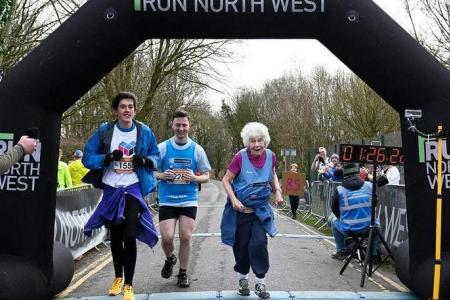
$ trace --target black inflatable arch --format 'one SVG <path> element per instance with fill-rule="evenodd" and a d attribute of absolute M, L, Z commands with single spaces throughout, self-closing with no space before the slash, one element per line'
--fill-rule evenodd
<path fill-rule="evenodd" d="M 0 84 L 0 128 L 2 133 L 13 133 L 16 141 L 28 127 L 36 126 L 40 128 L 42 145 L 40 155 L 38 175 L 23 170 L 16 177 L 24 175 L 27 186 L 12 183 L 1 188 L 0 231 L 0 293 L 0 297 L 11 295 L 50 295 L 66 286 L 53 287 L 60 261 L 53 259 L 53 233 L 57 160 L 61 114 L 147 38 L 237 38 L 242 39 L 275 38 L 317 39 L 322 43 L 402 115 L 405 108 L 422 109 L 424 118 L 418 124 L 423 132 L 435 132 L 438 123 L 442 123 L 445 131 L 450 128 L 448 108 L 450 97 L 450 73 L 384 12 L 370 0 L 102 0 L 90 0 L 12 70 Z M 405 256 L 397 265 L 397 273 L 403 282 L 422 297 L 431 297 L 434 260 L 435 191 L 430 187 L 425 161 L 434 163 L 434 157 L 427 154 L 431 148 L 426 148 L 425 160 L 420 154 L 424 146 L 402 124 L 403 145 L 406 155 L 405 175 L 409 233 L 409 247 L 404 250 Z M 443 220 L 441 297 L 450 298 L 449 247 L 450 207 L 444 200 Z M 24 269 L 34 269 L 36 287 L 25 283 Z M 449 193 L 444 180 L 444 199 L 449 199 Z"/>

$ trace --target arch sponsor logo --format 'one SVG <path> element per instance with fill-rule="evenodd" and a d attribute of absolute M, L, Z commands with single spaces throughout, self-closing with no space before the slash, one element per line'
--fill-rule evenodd
<path fill-rule="evenodd" d="M 134 0 L 134 11 L 157 12 L 178 12 L 201 13 L 282 13 L 325 13 L 325 0 L 271 0 L 269 1 L 263 0 L 179 0 Z"/>
<path fill-rule="evenodd" d="M 419 162 L 425 165 L 426 174 L 430 188 L 433 189 L 437 188 L 437 176 L 438 146 L 438 141 L 434 138 L 427 139 L 419 136 L 418 138 Z M 450 155 L 449 151 L 450 149 L 446 139 L 444 139 L 442 143 L 442 187 L 447 189 L 450 188 Z"/>
<path fill-rule="evenodd" d="M 6 172 L 0 176 L 0 190 L 7 191 L 35 191 L 38 178 L 39 180 L 40 172 L 41 143 L 39 142 L 34 153 L 30 155 L 25 155 L 22 160 L 16 163 Z M 14 147 L 14 133 L 0 133 L 0 155 L 2 155 Z"/>

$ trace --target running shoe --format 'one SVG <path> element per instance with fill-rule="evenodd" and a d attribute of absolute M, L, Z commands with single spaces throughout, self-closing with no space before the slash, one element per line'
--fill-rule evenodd
<path fill-rule="evenodd" d="M 255 294 L 261 299 L 270 299 L 270 293 L 267 292 L 265 284 L 261 283 L 257 283 L 255 286 Z"/>
<path fill-rule="evenodd" d="M 134 293 L 133 288 L 130 284 L 126 284 L 124 285 L 123 294 L 123 300 L 135 300 L 135 296 Z"/>
<path fill-rule="evenodd" d="M 178 280 L 177 283 L 178 287 L 182 288 L 186 288 L 190 286 L 190 283 L 186 272 L 182 272 L 177 275 Z"/>
<path fill-rule="evenodd" d="M 167 279 L 171 277 L 173 273 L 173 268 L 176 263 L 177 263 L 177 259 L 175 255 L 173 253 L 172 256 L 170 258 L 166 258 L 164 265 L 161 271 L 161 276 L 166 279 Z"/>
<path fill-rule="evenodd" d="M 120 294 L 122 290 L 123 282 L 123 278 L 121 277 L 116 277 L 113 282 L 111 287 L 109 290 L 109 296 L 115 296 Z"/>
<path fill-rule="evenodd" d="M 245 279 L 239 279 L 239 285 L 238 294 L 244 296 L 249 296 L 250 294 L 250 290 L 248 284 L 248 279 L 243 278 Z"/>

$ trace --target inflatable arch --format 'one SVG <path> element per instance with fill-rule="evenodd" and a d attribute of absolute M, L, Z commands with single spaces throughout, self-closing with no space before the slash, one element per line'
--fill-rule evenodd
<path fill-rule="evenodd" d="M 147 38 L 212 38 L 242 39 L 275 38 L 317 39 L 402 115 L 405 109 L 422 109 L 423 117 L 417 125 L 424 132 L 435 132 L 438 123 L 442 123 L 445 131 L 450 128 L 450 118 L 447 110 L 450 103 L 450 73 L 371 0 L 106 0 L 90 0 L 15 67 L 0 84 L 0 132 L 15 135 L 1 135 L 0 142 L 7 146 L 18 140 L 28 127 L 39 126 L 42 144 L 35 156 L 27 158 L 14 173 L 1 177 L 0 242 L 0 298 L 19 295 L 25 298 L 47 297 L 56 293 L 67 285 L 59 274 L 66 260 L 53 249 L 53 234 L 57 161 L 61 118 L 61 114 Z M 435 213 L 435 193 L 433 167 L 436 162 L 436 142 L 425 142 L 406 130 L 406 124 L 402 123 L 402 138 L 406 158 L 405 175 L 409 233 L 409 245 L 404 245 L 405 256 L 396 264 L 399 277 L 410 289 L 425 298 L 432 296 L 434 259 Z M 450 206 L 444 200 L 443 219 L 441 297 L 450 298 L 450 233 Z M 449 191 L 448 168 L 444 168 L 444 199 L 449 199 Z M 446 141 L 444 147 L 444 162 L 450 157 Z"/>

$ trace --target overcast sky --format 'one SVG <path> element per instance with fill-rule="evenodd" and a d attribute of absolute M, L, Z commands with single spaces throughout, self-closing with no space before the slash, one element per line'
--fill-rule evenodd
<path fill-rule="evenodd" d="M 223 99 L 229 100 L 241 87 L 249 87 L 257 89 L 261 88 L 265 81 L 278 77 L 287 72 L 293 71 L 301 69 L 302 73 L 308 73 L 316 66 L 320 65 L 324 66 L 331 72 L 340 69 L 349 71 L 349 69 L 343 64 L 326 48 L 316 40 L 243 40 L 242 43 L 235 47 L 237 56 L 240 61 L 228 65 L 228 68 L 221 69 L 221 73 L 225 75 L 225 84 L 214 83 L 213 86 L 223 93 L 218 93 L 210 90 L 206 95 L 212 106 L 216 110 L 220 109 L 221 101 Z M 377 4 L 402 26 L 406 27 L 408 23 L 407 18 L 402 8 L 401 0 L 373 0 Z"/>

